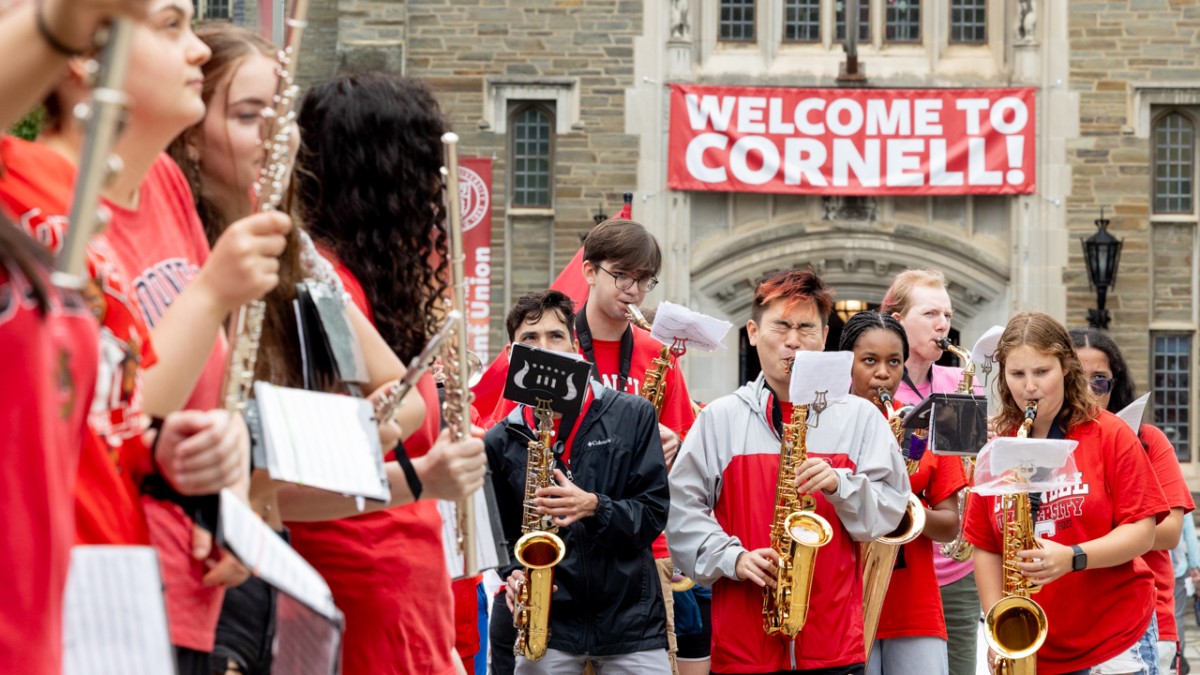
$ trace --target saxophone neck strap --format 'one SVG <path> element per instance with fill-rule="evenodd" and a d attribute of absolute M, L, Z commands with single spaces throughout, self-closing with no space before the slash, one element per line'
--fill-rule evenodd
<path fill-rule="evenodd" d="M 592 376 L 596 379 L 603 381 L 596 362 L 593 338 L 587 320 L 587 305 L 586 302 L 576 316 L 575 325 L 575 334 L 586 359 L 592 364 Z M 624 393 L 631 369 L 634 346 L 633 324 L 627 324 L 620 343 L 618 382 L 617 390 Z"/>
<path fill-rule="evenodd" d="M 904 384 L 908 386 L 919 398 L 924 398 L 910 376 L 907 367 L 905 367 L 902 378 Z M 930 387 L 930 394 L 934 394 L 933 383 L 933 376 L 932 365 L 931 365 L 928 372 L 927 377 Z"/>
<path fill-rule="evenodd" d="M 1060 412 L 1047 433 L 1047 439 L 1063 440 L 1066 436 L 1066 429 L 1068 420 L 1068 416 L 1065 410 Z M 1031 492 L 1029 496 L 1031 516 L 1031 520 L 1036 523 L 1041 504 L 1042 492 Z"/>

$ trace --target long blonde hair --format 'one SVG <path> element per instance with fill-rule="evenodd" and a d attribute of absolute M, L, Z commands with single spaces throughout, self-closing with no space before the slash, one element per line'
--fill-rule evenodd
<path fill-rule="evenodd" d="M 1001 376 L 998 380 L 1000 410 L 995 419 L 997 434 L 1004 435 L 1016 429 L 1023 421 L 1024 411 L 1017 405 L 1004 376 L 1007 358 L 1017 347 L 1028 346 L 1044 354 L 1058 358 L 1064 374 L 1064 395 L 1061 414 L 1066 413 L 1066 431 L 1097 417 L 1100 409 L 1087 380 L 1072 342 L 1064 326 L 1048 315 L 1040 312 L 1021 312 L 1010 319 L 1000 339 L 995 355 Z"/>

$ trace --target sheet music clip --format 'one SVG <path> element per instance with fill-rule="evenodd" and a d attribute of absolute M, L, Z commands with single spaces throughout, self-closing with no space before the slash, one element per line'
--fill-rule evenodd
<path fill-rule="evenodd" d="M 928 429 L 927 440 L 928 450 L 937 455 L 975 456 L 987 441 L 987 402 L 985 397 L 966 394 L 949 394 L 935 393 L 922 401 L 905 420 L 904 428 L 913 430 Z"/>
<path fill-rule="evenodd" d="M 974 493 L 991 496 L 1009 494 L 1047 492 L 1078 485 L 1081 480 L 1072 454 L 1079 442 L 1071 440 L 998 437 L 989 442 L 981 449 L 976 468 Z"/>

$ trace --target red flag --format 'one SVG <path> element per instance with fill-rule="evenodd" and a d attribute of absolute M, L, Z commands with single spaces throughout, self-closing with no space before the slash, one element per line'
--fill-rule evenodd
<path fill-rule="evenodd" d="M 625 219 L 632 219 L 632 209 L 633 193 L 627 191 L 623 196 L 624 203 L 621 210 L 615 217 Z"/>
<path fill-rule="evenodd" d="M 473 404 L 481 413 L 484 427 L 490 427 L 503 418 L 514 407 L 512 403 L 503 398 L 503 390 L 507 379 L 508 367 L 506 350 L 499 350 L 495 358 L 472 389 L 474 396 Z M 550 288 L 562 292 L 575 301 L 577 311 L 587 299 L 589 287 L 582 273 L 583 251 L 582 246 L 556 278 Z M 629 203 L 621 213 L 626 213 L 629 209 Z"/>

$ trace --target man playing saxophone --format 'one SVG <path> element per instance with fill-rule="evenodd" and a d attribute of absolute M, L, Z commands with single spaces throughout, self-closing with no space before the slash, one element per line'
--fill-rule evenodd
<path fill-rule="evenodd" d="M 893 434 L 882 416 L 867 401 L 850 396 L 808 416 L 803 437 L 807 457 L 792 476 L 779 474 L 782 427 L 794 418 L 789 396 L 789 362 L 797 350 L 820 351 L 824 346 L 833 295 L 813 272 L 794 270 L 779 273 L 758 284 L 746 329 L 763 365 L 763 374 L 734 393 L 714 401 L 701 414 L 684 443 L 671 475 L 672 506 L 667 535 L 674 560 L 688 576 L 713 588 L 712 668 L 714 673 L 862 673 L 865 659 L 858 544 L 893 531 L 904 513 L 909 492 L 907 476 Z M 768 634 L 763 628 L 763 587 L 775 587 L 780 559 L 770 544 L 776 493 L 791 482 L 799 493 L 815 497 L 815 511 L 832 525 L 832 537 L 814 561 L 807 621 L 795 638 Z"/>
<path fill-rule="evenodd" d="M 553 481 L 533 491 L 532 503 L 526 503 L 527 476 L 543 473 L 528 470 L 528 460 L 546 435 L 537 433 L 538 425 L 529 406 L 520 406 L 487 433 L 485 445 L 506 540 L 515 545 L 529 521 L 526 506 L 550 519 L 566 553 L 553 569 L 553 592 L 550 600 L 548 649 L 536 661 L 517 654 L 516 673 L 579 673 L 588 659 L 604 670 L 669 675 L 665 608 L 659 589 L 651 545 L 665 527 L 669 501 L 666 468 L 653 406 L 647 400 L 590 382 L 581 413 L 567 422 L 555 415 L 549 437 L 554 458 Z M 520 297 L 505 320 L 510 340 L 551 351 L 573 354 L 576 348 L 570 327 L 575 319 L 573 301 L 554 290 Z M 493 626 L 509 620 L 526 574 L 520 562 L 500 571 L 507 584 L 504 601 L 497 599 L 492 618 Z M 493 656 L 513 648 L 496 640 L 499 631 L 493 630 Z"/>

